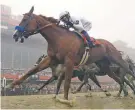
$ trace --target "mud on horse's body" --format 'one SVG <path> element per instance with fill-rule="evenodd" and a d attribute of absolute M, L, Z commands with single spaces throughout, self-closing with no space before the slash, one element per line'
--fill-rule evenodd
<path fill-rule="evenodd" d="M 24 16 L 18 27 L 15 29 L 17 29 L 13 36 L 14 36 L 15 41 L 18 41 L 19 38 L 27 38 L 31 35 L 34 34 L 39 33 L 45 38 L 48 43 L 48 47 L 47 52 L 49 57 L 48 58 L 43 60 L 39 65 L 26 72 L 24 76 L 17 80 L 12 83 L 11 83 L 10 87 L 14 87 L 16 84 L 20 84 L 21 83 L 31 75 L 49 67 L 50 63 L 63 64 L 65 65 L 65 74 L 64 93 L 64 97 L 66 102 L 68 99 L 68 93 L 70 85 L 72 75 L 74 66 L 78 65 L 85 51 L 84 44 L 81 39 L 78 38 L 74 33 L 64 29 L 51 22 L 48 17 L 41 17 L 43 16 L 33 14 L 34 8 L 33 6 L 30 11 L 28 13 L 24 14 Z M 101 39 L 96 39 L 103 44 L 100 45 L 100 46 L 90 49 L 90 55 L 88 59 L 86 64 L 91 64 L 89 63 L 97 62 L 105 57 L 108 61 L 104 66 L 103 68 L 106 68 L 107 74 L 120 84 L 123 89 L 124 89 L 124 85 L 122 81 L 110 70 L 108 62 L 111 61 L 117 64 L 121 67 L 128 73 L 134 76 L 135 79 L 135 75 L 130 71 L 128 66 L 124 60 L 122 58 L 120 54 L 114 46 L 109 42 L 105 40 Z"/>

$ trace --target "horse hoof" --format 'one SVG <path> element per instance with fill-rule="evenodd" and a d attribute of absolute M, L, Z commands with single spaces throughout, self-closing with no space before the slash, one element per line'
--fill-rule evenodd
<path fill-rule="evenodd" d="M 76 98 L 72 99 L 74 100 L 70 100 L 70 106 L 73 107 L 74 106 L 76 102 Z"/>
<path fill-rule="evenodd" d="M 56 97 L 56 101 L 57 101 L 61 103 L 65 104 L 71 107 L 73 107 L 76 101 L 75 97 L 74 99 L 69 101 L 70 100 L 63 99 Z"/>

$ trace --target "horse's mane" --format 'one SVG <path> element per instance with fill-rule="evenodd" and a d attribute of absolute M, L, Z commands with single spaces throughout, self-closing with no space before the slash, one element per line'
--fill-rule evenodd
<path fill-rule="evenodd" d="M 65 27 L 60 25 L 58 25 L 56 24 L 60 21 L 59 20 L 52 17 L 47 17 L 42 15 L 38 15 L 41 17 L 50 22 L 55 24 L 59 27 L 63 29 L 69 30 Z"/>
<path fill-rule="evenodd" d="M 45 19 L 46 20 L 47 20 L 52 23 L 58 23 L 58 19 L 52 18 L 54 17 L 47 17 L 42 15 L 38 15 L 41 17 Z"/>

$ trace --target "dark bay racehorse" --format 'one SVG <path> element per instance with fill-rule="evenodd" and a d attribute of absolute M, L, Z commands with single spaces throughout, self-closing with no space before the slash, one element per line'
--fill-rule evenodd
<path fill-rule="evenodd" d="M 83 81 L 81 85 L 77 88 L 77 90 L 72 93 L 76 93 L 76 92 L 80 91 L 84 84 L 88 84 L 88 85 L 91 91 L 91 87 L 88 83 L 88 78 L 89 78 L 100 88 L 101 88 L 102 91 L 105 92 L 106 95 L 108 96 L 111 94 L 109 93 L 105 90 L 102 89 L 101 86 L 98 81 L 96 77 L 97 76 L 103 76 L 108 74 L 103 71 L 105 70 L 99 70 L 101 69 L 97 67 L 96 64 L 92 63 L 94 64 L 86 65 L 88 66 L 83 65 L 85 66 L 80 66 L 79 68 L 74 70 L 73 72 L 73 76 L 71 77 L 79 77 L 77 78 L 81 81 Z M 52 82 L 52 81 L 57 80 L 60 75 L 64 73 L 65 70 L 64 65 L 60 64 L 58 65 L 53 65 L 51 66 L 52 72 L 52 77 L 41 86 L 38 90 L 38 91 L 35 92 L 37 92 L 43 88 L 45 86 Z M 127 74 L 122 70 L 124 69 L 120 69 L 119 66 L 113 64 L 113 65 L 110 66 L 111 70 L 117 75 L 118 75 L 121 79 L 121 75 L 126 76 L 124 75 L 122 74 Z M 132 84 L 130 80 L 128 80 L 124 77 L 124 80 L 126 84 L 130 86 L 134 93 L 135 95 L 135 88 Z M 36 63 L 37 66 L 45 57 L 48 57 L 44 55 L 40 57 Z M 58 92 L 60 88 L 60 85 L 57 85 L 56 95 L 58 95 Z M 117 96 L 120 96 L 121 90 L 120 88 L 120 90 Z"/>
<path fill-rule="evenodd" d="M 125 83 L 129 86 L 130 86 L 130 87 L 133 91 L 134 95 L 135 93 L 135 89 L 134 85 L 130 79 L 126 77 L 130 75 L 128 74 L 124 71 L 122 71 L 124 70 L 116 65 L 117 66 L 112 65 L 114 66 L 110 66 L 110 69 L 117 75 L 119 76 L 117 77 L 121 77 L 119 78 L 123 77 Z M 96 79 L 97 82 L 96 76 L 103 76 L 108 74 L 103 72 L 105 71 L 103 70 L 97 69 L 95 64 L 95 73 L 94 71 L 92 72 L 87 71 L 87 73 L 84 73 L 88 75 L 86 78 L 89 78 L 94 79 L 92 78 Z M 87 84 L 87 80 L 89 79 L 85 79 L 85 81 L 80 85 L 76 91 L 76 92 L 81 90 L 81 89 L 86 82 Z M 122 91 L 122 89 L 120 86 L 119 94 L 118 92 L 117 96 L 121 96 L 120 95 Z M 132 76 L 129 77 L 134 78 Z M 124 95 L 126 95 L 125 93 Z M 123 75 L 124 74 L 126 75 Z"/>
<path fill-rule="evenodd" d="M 105 96 L 110 96 L 111 94 L 106 90 L 102 89 L 102 88 L 97 79 L 95 75 L 95 73 L 99 74 L 99 68 L 94 64 L 89 65 L 91 66 L 81 66 L 76 69 L 74 69 L 72 78 L 77 77 L 78 77 L 78 79 L 82 82 L 84 83 L 80 85 L 83 85 L 77 89 L 76 91 L 72 91 L 72 93 L 75 93 L 81 90 L 82 86 L 85 84 L 87 84 L 89 86 L 89 90 L 91 90 L 91 86 L 88 82 L 88 78 L 90 78 L 103 92 L 107 95 Z M 35 92 L 39 92 L 44 87 L 55 80 L 58 80 L 59 76 L 64 73 L 65 73 L 65 68 L 63 64 L 59 64 L 57 65 L 51 65 L 50 67 L 52 71 L 52 76 L 45 82 L 44 83 L 40 88 L 35 91 Z M 38 65 L 43 59 L 47 57 L 48 56 L 42 55 L 37 61 L 35 65 Z M 59 83 L 57 86 L 56 95 L 57 97 L 60 87 Z"/>
<path fill-rule="evenodd" d="M 66 102 L 68 99 L 68 93 L 70 85 L 72 75 L 74 66 L 77 66 L 80 62 L 83 55 L 85 51 L 84 43 L 80 37 L 79 39 L 75 33 L 68 30 L 62 28 L 54 23 L 50 20 L 49 21 L 49 17 L 41 17 L 43 16 L 33 14 L 34 8 L 33 6 L 30 11 L 28 13 L 24 14 L 24 16 L 21 22 L 20 22 L 19 26 L 16 27 L 16 30 L 13 36 L 14 36 L 15 41 L 18 41 L 18 39 L 28 38 L 29 36 L 34 34 L 39 33 L 45 38 L 48 43 L 48 48 L 47 52 L 49 57 L 45 59 L 37 66 L 28 71 L 28 72 L 18 80 L 15 81 L 8 86 L 9 87 L 13 87 L 16 85 L 21 83 L 31 75 L 49 67 L 51 63 L 60 64 L 64 64 L 65 66 L 65 74 L 64 93 L 64 97 Z M 94 63 L 94 62 L 98 63 L 99 60 L 103 59 L 107 60 L 101 68 L 106 68 L 106 73 L 116 81 L 120 84 L 124 91 L 124 82 L 112 72 L 111 71 L 109 67 L 111 61 L 118 65 L 122 68 L 128 73 L 132 75 L 135 79 L 135 76 L 129 68 L 127 64 L 122 58 L 119 52 L 111 43 L 106 40 L 101 39 L 97 39 L 101 44 L 101 45 L 96 47 L 89 50 L 90 55 L 86 63 L 87 64 Z"/>

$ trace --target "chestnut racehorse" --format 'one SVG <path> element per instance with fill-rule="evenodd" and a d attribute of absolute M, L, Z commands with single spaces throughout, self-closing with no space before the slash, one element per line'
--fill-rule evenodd
<path fill-rule="evenodd" d="M 17 42 L 19 38 L 23 42 L 23 38 L 27 38 L 31 35 L 38 33 L 40 33 L 46 40 L 48 44 L 48 47 L 47 52 L 49 57 L 45 59 L 38 65 L 29 70 L 26 74 L 19 79 L 13 82 L 9 85 L 6 87 L 13 87 L 16 85 L 21 83 L 31 75 L 49 67 L 51 63 L 60 64 L 64 64 L 66 69 L 65 72 L 64 94 L 65 101 L 68 101 L 68 93 L 70 85 L 72 75 L 74 66 L 77 66 L 80 62 L 85 50 L 84 42 L 79 38 L 78 37 L 75 33 L 60 27 L 54 23 L 49 19 L 49 17 L 44 16 L 44 17 L 39 15 L 33 14 L 34 8 L 35 7 L 32 7 L 29 12 L 24 14 L 23 18 L 19 25 L 19 26 L 16 27 L 16 30 L 13 36 L 13 37 Z M 99 60 L 103 60 L 104 59 L 106 63 L 100 68 L 106 68 L 106 73 L 121 85 L 122 88 L 124 88 L 124 85 L 121 79 L 118 77 L 112 72 L 111 71 L 109 67 L 110 62 L 113 62 L 118 65 L 122 68 L 128 73 L 132 75 L 135 79 L 135 76 L 129 68 L 127 63 L 123 60 L 120 53 L 111 43 L 106 40 L 102 39 L 97 39 L 101 44 L 102 45 L 89 49 L 89 57 L 85 65 L 89 64 L 94 63 L 92 62 L 98 63 Z"/>

